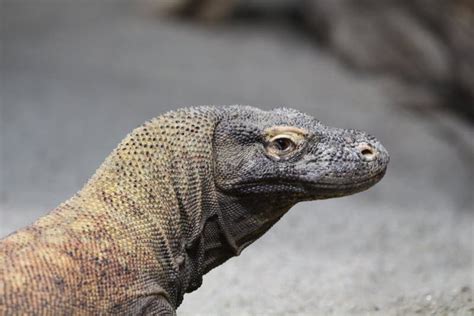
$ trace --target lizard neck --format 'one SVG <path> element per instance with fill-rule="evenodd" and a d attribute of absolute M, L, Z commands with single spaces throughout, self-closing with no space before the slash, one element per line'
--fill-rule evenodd
<path fill-rule="evenodd" d="M 206 211 L 216 209 L 215 189 L 212 174 L 213 168 L 212 136 L 219 117 L 202 109 L 172 112 L 159 117 L 139 127 L 126 137 L 106 160 L 87 184 L 69 203 L 80 205 L 87 218 L 95 217 L 103 219 L 102 229 L 111 229 L 115 237 L 113 242 L 119 247 L 136 247 L 129 252 L 153 262 L 147 266 L 149 271 L 142 271 L 148 280 L 153 280 L 167 292 L 173 305 L 178 306 L 184 293 L 201 282 L 201 265 L 197 264 L 202 256 L 199 252 L 194 252 L 194 246 L 201 238 L 203 227 L 210 213 Z M 118 236 L 116 227 L 124 228 Z"/>
<path fill-rule="evenodd" d="M 253 196 L 227 196 L 223 194 L 218 194 L 219 208 L 218 212 L 209 218 L 203 230 L 204 249 L 203 253 L 203 266 L 202 271 L 206 273 L 215 267 L 221 264 L 230 258 L 239 255 L 243 249 L 244 249 L 260 237 L 278 221 L 295 203 L 292 199 L 281 197 L 271 197 L 255 199 Z"/>

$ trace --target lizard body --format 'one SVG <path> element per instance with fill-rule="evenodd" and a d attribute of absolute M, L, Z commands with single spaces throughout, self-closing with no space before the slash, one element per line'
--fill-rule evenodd
<path fill-rule="evenodd" d="M 205 273 L 240 252 L 264 233 L 297 202 L 348 195 L 367 189 L 381 179 L 388 163 L 388 154 L 376 139 L 362 132 L 327 127 L 311 117 L 291 109 L 277 109 L 267 112 L 248 106 L 228 106 L 224 107 L 194 107 L 167 113 L 151 120 L 131 132 L 110 155 L 84 187 L 77 194 L 34 223 L 4 238 L 0 243 L 1 279 L 4 285 L 0 287 L 0 314 L 79 314 L 102 313 L 127 314 L 174 314 L 185 293 L 198 289 Z"/>

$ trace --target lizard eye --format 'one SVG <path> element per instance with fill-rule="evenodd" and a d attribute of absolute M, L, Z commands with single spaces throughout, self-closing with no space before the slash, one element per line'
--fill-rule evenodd
<path fill-rule="evenodd" d="M 266 155 L 278 161 L 281 159 L 285 160 L 289 158 L 294 153 L 303 148 L 309 135 L 307 131 L 303 129 L 292 126 L 276 126 L 268 128 L 264 132 L 264 136 L 266 141 L 265 145 Z"/>
<path fill-rule="evenodd" d="M 282 154 L 286 154 L 295 150 L 297 146 L 296 145 L 290 138 L 283 136 L 278 136 L 271 140 L 268 146 L 269 151 L 273 152 L 273 153 L 281 155 Z"/>

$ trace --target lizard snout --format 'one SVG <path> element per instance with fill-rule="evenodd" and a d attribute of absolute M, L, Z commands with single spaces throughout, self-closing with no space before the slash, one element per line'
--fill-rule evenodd
<path fill-rule="evenodd" d="M 369 168 L 371 174 L 381 172 L 385 170 L 389 161 L 389 155 L 387 151 L 379 142 L 374 139 L 368 141 L 364 141 L 358 144 L 355 149 L 359 157 L 362 161 L 365 168 Z"/>

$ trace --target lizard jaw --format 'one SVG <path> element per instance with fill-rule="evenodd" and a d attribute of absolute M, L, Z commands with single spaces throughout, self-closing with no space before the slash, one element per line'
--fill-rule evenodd
<path fill-rule="evenodd" d="M 322 182 L 318 179 L 307 175 L 303 177 L 296 177 L 289 179 L 284 179 L 270 178 L 233 184 L 233 189 L 238 189 L 239 192 L 246 194 L 251 194 L 256 191 L 262 193 L 263 189 L 273 193 L 292 195 L 299 200 L 310 200 L 325 199 L 333 197 L 339 197 L 354 194 L 368 189 L 380 181 L 385 176 L 386 167 L 377 173 L 366 178 L 353 182 L 341 182 L 336 180 L 332 182 L 328 181 Z"/>

